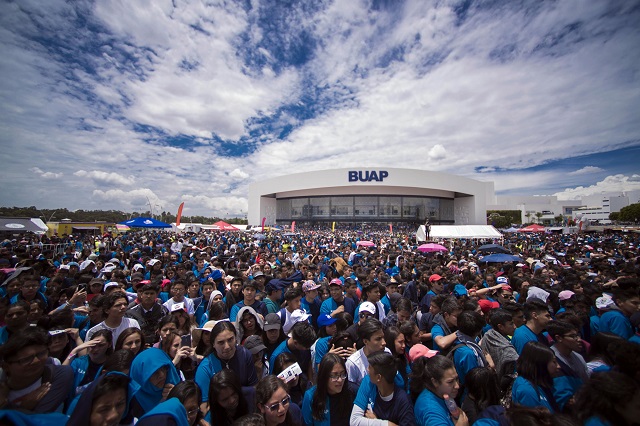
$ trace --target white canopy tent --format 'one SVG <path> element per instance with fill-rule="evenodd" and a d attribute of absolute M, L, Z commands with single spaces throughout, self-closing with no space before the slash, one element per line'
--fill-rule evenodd
<path fill-rule="evenodd" d="M 468 239 L 503 239 L 503 235 L 494 227 L 490 225 L 432 225 L 429 240 L 448 239 L 459 239 L 463 238 Z M 427 241 L 425 231 L 424 225 L 421 225 L 416 233 L 416 237 L 417 241 Z"/>

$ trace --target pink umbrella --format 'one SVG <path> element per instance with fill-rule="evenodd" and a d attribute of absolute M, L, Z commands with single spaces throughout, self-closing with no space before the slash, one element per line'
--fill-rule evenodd
<path fill-rule="evenodd" d="M 447 251 L 449 250 L 445 247 L 441 245 L 432 243 L 429 243 L 425 244 L 419 245 L 417 249 L 422 252 L 434 252 L 443 251 Z"/>
<path fill-rule="evenodd" d="M 364 240 L 362 241 L 357 241 L 356 244 L 357 246 L 370 247 L 375 247 L 375 243 L 371 241 L 368 241 Z"/>

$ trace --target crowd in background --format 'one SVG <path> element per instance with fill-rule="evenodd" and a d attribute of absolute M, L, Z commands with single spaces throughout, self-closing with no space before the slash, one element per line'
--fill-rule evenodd
<path fill-rule="evenodd" d="M 223 232 L 178 234 L 145 230 L 97 237 L 59 236 L 55 241 L 64 248 L 54 250 L 35 236 L 0 244 L 0 419 L 17 424 L 96 425 L 100 424 L 253 425 L 634 425 L 640 420 L 640 319 L 638 234 L 506 234 L 501 241 L 457 240 L 436 241 L 447 250 L 423 254 L 408 227 L 369 226 L 365 229 L 298 228 L 296 233 Z M 516 254 L 522 261 L 482 262 L 494 250 Z"/>

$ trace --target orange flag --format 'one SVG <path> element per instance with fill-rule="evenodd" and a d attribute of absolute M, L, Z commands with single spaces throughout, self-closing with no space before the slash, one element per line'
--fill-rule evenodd
<path fill-rule="evenodd" d="M 182 213 L 184 205 L 184 203 L 183 201 L 180 205 L 177 213 L 176 226 L 178 226 L 180 225 Z"/>

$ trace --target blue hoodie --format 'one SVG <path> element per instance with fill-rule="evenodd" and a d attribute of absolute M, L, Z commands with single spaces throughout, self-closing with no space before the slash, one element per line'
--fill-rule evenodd
<path fill-rule="evenodd" d="M 154 408 L 161 401 L 163 389 L 155 386 L 149 381 L 156 371 L 163 367 L 168 367 L 166 379 L 165 383 L 176 385 L 181 381 L 180 377 L 172 361 L 166 353 L 157 348 L 148 348 L 137 355 L 134 359 L 130 369 L 130 377 L 141 387 L 134 396 L 142 409 L 147 412 Z"/>

